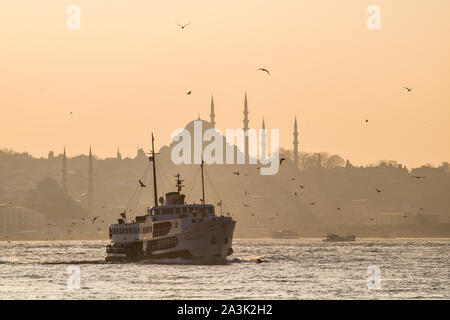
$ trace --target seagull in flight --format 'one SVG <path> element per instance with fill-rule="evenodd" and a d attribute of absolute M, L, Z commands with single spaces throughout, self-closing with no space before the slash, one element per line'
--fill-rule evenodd
<path fill-rule="evenodd" d="M 383 190 L 376 188 L 374 189 L 378 192 L 376 193 L 381 193 Z"/>
<path fill-rule="evenodd" d="M 94 221 L 99 217 L 97 216 L 92 219 L 92 223 L 96 222 Z"/>
<path fill-rule="evenodd" d="M 178 23 L 176 24 L 182 29 L 183 29 L 191 23 L 187 23 L 183 25 L 182 25 Z"/>
<path fill-rule="evenodd" d="M 145 188 L 146 186 L 140 179 L 138 180 L 141 187 Z"/>
<path fill-rule="evenodd" d="M 191 95 L 192 91 L 187 91 L 189 92 L 186 92 L 187 95 Z"/>
<path fill-rule="evenodd" d="M 404 89 L 405 89 L 409 92 L 411 92 L 413 88 L 411 87 L 404 87 Z"/>
<path fill-rule="evenodd" d="M 281 166 L 282 162 L 286 160 L 285 158 L 281 158 L 279 163 L 280 163 Z"/>
<path fill-rule="evenodd" d="M 422 179 L 422 178 L 426 178 L 426 176 L 411 176 L 411 178 Z"/>
<path fill-rule="evenodd" d="M 260 68 L 256 71 L 261 71 L 266 72 L 270 77 L 270 73 L 267 69 L 263 68 Z"/>

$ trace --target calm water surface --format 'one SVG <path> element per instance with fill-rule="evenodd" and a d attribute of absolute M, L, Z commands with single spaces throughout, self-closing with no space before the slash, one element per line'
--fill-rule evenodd
<path fill-rule="evenodd" d="M 364 239 L 351 243 L 325 243 L 319 239 L 277 240 L 262 239 L 258 240 L 234 240 L 234 253 L 226 265 L 187 265 L 178 260 L 166 261 L 162 264 L 148 263 L 116 264 L 103 263 L 106 241 L 70 241 L 0 242 L 0 299 L 357 299 L 449 299 L 450 277 L 450 239 Z M 367 268 L 374 265 L 380 268 L 380 289 L 367 289 Z M 68 289 L 68 269 L 72 265 L 80 268 L 80 289 Z M 261 258 L 264 263 L 256 263 Z"/>

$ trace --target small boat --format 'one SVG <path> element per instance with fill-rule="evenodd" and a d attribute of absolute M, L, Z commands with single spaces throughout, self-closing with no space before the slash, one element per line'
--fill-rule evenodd
<path fill-rule="evenodd" d="M 332 233 L 328 233 L 326 237 L 327 238 L 323 240 L 326 242 L 340 242 L 355 241 L 356 239 L 355 235 L 348 234 L 343 236 L 336 234 Z"/>
<path fill-rule="evenodd" d="M 298 232 L 291 231 L 287 230 L 279 230 L 272 233 L 272 238 L 277 239 L 297 239 L 299 236 Z"/>

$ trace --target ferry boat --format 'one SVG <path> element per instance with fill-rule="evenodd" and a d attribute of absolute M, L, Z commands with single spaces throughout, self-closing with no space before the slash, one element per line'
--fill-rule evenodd
<path fill-rule="evenodd" d="M 194 203 L 188 204 L 185 200 L 185 195 L 181 193 L 183 185 L 179 174 L 175 175 L 177 191 L 166 193 L 165 198 L 161 197 L 158 205 L 154 143 L 154 138 L 152 133 L 152 155 L 148 158 L 153 164 L 153 176 L 155 205 L 151 207 L 147 207 L 144 215 L 135 217 L 134 221 L 126 222 L 126 210 L 118 221 L 118 223 L 109 225 L 109 236 L 112 242 L 107 246 L 105 261 L 110 262 L 133 262 L 145 260 L 181 258 L 185 259 L 218 262 L 225 261 L 227 256 L 233 254 L 232 241 L 236 222 L 229 216 L 217 215 L 213 205 L 205 203 L 205 198 L 203 172 L 203 160 L 201 165 L 202 191 L 202 197 L 200 205 Z"/>
<path fill-rule="evenodd" d="M 355 241 L 356 239 L 357 238 L 353 235 L 349 234 L 343 236 L 336 234 L 332 233 L 328 233 L 325 239 L 323 240 L 326 242 L 338 242 Z"/>

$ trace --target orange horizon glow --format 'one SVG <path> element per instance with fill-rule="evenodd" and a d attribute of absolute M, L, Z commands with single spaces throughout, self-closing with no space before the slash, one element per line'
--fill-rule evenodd
<path fill-rule="evenodd" d="M 214 96 L 217 129 L 224 133 L 226 129 L 242 128 L 244 92 L 248 95 L 250 128 L 260 129 L 264 117 L 267 129 L 280 128 L 280 147 L 292 150 L 294 116 L 299 121 L 299 152 L 325 152 L 339 155 L 357 165 L 373 164 L 380 160 L 394 160 L 411 168 L 431 163 L 437 165 L 450 159 L 450 43 L 450 2 L 446 0 L 427 1 L 421 0 L 376 1 L 344 0 L 305 1 L 209 0 L 157 2 L 96 0 L 50 1 L 19 0 L 0 3 L 1 48 L 0 53 L 0 147 L 44 157 L 51 151 L 61 154 L 65 145 L 68 157 L 88 153 L 90 144 L 94 154 L 102 158 L 114 157 L 119 147 L 123 157 L 135 157 L 137 146 L 149 149 L 151 132 L 155 133 L 157 149 L 168 144 L 172 132 L 198 117 L 209 121 L 210 99 Z M 373 4 L 381 6 L 382 30 L 368 30 L 366 8 Z M 81 30 L 68 30 L 66 9 L 71 3 L 81 7 Z M 189 26 L 182 30 L 176 24 L 189 22 Z M 256 70 L 267 67 L 271 75 Z M 408 93 L 405 86 L 414 88 Z"/>

